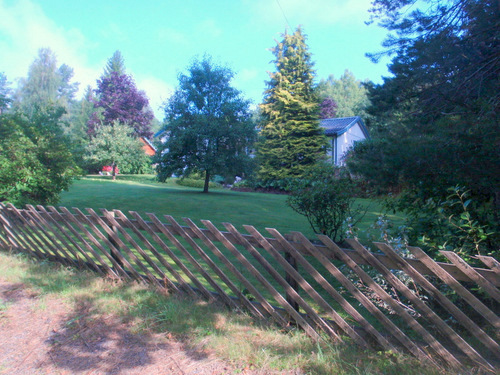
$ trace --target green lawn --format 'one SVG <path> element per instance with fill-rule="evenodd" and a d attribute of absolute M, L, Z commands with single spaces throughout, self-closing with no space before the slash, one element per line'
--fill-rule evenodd
<path fill-rule="evenodd" d="M 153 176 L 119 176 L 118 180 L 112 181 L 110 177 L 96 176 L 82 178 L 73 184 L 68 192 L 64 192 L 59 205 L 65 207 L 118 209 L 126 213 L 130 211 L 136 211 L 142 214 L 151 212 L 160 217 L 165 214 L 170 215 L 180 221 L 184 217 L 190 218 L 198 224 L 201 219 L 210 220 L 221 229 L 220 223 L 229 222 L 243 230 L 240 226 L 246 224 L 255 226 L 259 231 L 264 231 L 266 227 L 276 228 L 283 234 L 293 231 L 300 231 L 310 238 L 316 237 L 305 217 L 296 213 L 286 205 L 286 195 L 240 192 L 231 191 L 226 189 L 213 189 L 207 194 L 202 194 L 201 190 L 177 185 L 173 179 L 169 180 L 167 184 L 155 182 Z M 372 225 L 382 211 L 380 202 L 366 199 L 359 199 L 359 203 L 368 207 L 368 211 L 360 225 L 361 232 Z M 402 223 L 403 218 L 397 215 L 390 215 L 390 219 L 396 224 Z"/>

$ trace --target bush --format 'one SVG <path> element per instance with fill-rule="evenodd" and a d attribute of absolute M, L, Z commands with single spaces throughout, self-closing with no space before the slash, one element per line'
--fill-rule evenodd
<path fill-rule="evenodd" d="M 289 187 L 290 195 L 287 200 L 287 204 L 296 212 L 305 216 L 315 232 L 329 236 L 333 241 L 341 242 L 345 237 L 348 224 L 354 225 L 361 220 L 365 213 L 360 206 L 355 207 L 355 185 L 346 170 L 324 164 L 318 164 L 301 178 L 290 181 Z"/>

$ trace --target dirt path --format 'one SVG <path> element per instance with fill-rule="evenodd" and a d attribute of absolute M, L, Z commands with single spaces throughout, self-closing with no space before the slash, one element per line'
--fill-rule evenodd
<path fill-rule="evenodd" d="M 5 282 L 0 279 L 0 374 L 52 374 L 186 374 L 198 375 L 213 374 L 256 374 L 265 372 L 238 370 L 223 362 L 207 351 L 190 349 L 183 343 L 175 340 L 165 334 L 133 334 L 129 325 L 110 315 L 97 315 L 84 305 L 71 308 L 61 300 L 46 296 L 42 299 L 24 285 Z"/>

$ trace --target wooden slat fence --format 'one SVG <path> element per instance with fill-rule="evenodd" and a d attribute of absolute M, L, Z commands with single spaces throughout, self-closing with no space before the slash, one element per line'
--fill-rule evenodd
<path fill-rule="evenodd" d="M 184 219 L 185 225 L 180 225 L 173 217 L 165 215 L 162 219 L 149 212 L 146 219 L 131 211 L 129 216 L 117 210 L 85 210 L 37 206 L 21 209 L 0 203 L 0 248 L 26 253 L 38 259 L 51 259 L 69 266 L 89 269 L 102 275 L 145 282 L 173 293 L 185 293 L 211 301 L 219 301 L 232 309 L 244 309 L 257 318 L 270 320 L 287 329 L 300 328 L 317 341 L 326 337 L 342 341 L 346 336 L 364 348 L 405 352 L 438 365 L 459 368 L 467 363 L 495 373 L 500 367 L 500 316 L 500 264 L 493 257 L 477 256 L 485 268 L 472 268 L 453 252 L 441 252 L 451 263 L 435 262 L 419 248 L 410 247 L 413 258 L 402 258 L 389 244 L 373 243 L 381 252 L 370 252 L 356 240 L 348 240 L 351 249 L 343 249 L 325 236 L 318 236 L 318 243 L 313 243 L 298 231 L 285 236 L 269 227 L 267 237 L 251 226 L 243 226 L 247 233 L 242 233 L 229 223 L 223 223 L 223 231 L 209 221 L 202 219 L 203 229 L 189 219 Z M 430 280 L 439 282 L 455 293 L 453 300 Z M 478 299 L 470 290 L 478 287 L 487 298 Z M 417 286 L 429 301 L 421 298 L 411 286 Z M 395 270 L 405 277 L 396 277 Z"/>

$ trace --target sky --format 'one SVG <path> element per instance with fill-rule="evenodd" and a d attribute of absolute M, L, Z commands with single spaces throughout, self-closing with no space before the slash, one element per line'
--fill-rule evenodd
<path fill-rule="evenodd" d="M 380 51 L 386 31 L 375 24 L 367 25 L 371 0 L 128 0 L 0 0 L 0 72 L 4 72 L 15 89 L 18 78 L 27 76 L 30 65 L 36 57 L 39 49 L 48 47 L 56 54 L 59 65 L 66 64 L 74 69 L 74 82 L 80 82 L 78 99 L 89 84 L 94 89 L 108 60 L 118 49 L 124 58 L 126 72 L 133 77 L 139 89 L 145 91 L 157 118 L 163 120 L 162 105 L 176 89 L 179 74 L 186 73 L 188 66 L 196 59 L 209 54 L 217 64 L 230 68 L 235 74 L 232 84 L 255 105 L 261 102 L 270 71 L 274 71 L 273 58 L 271 51 L 286 30 L 293 32 L 299 24 L 306 35 L 318 81 L 332 75 L 338 79 L 347 68 L 359 79 L 382 83 L 382 77 L 390 76 L 387 67 L 388 59 L 375 64 L 365 57 L 365 53 Z"/>

